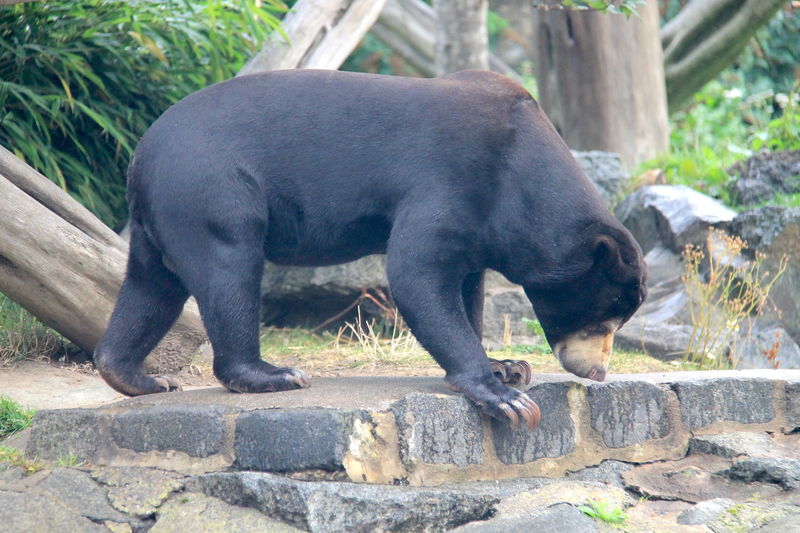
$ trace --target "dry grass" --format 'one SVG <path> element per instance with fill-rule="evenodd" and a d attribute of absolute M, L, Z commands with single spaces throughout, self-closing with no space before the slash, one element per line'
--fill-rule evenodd
<path fill-rule="evenodd" d="M 0 367 L 9 365 L 22 360 L 59 359 L 65 358 L 68 352 L 69 343 L 55 331 L 45 326 L 21 307 L 0 293 Z"/>
<path fill-rule="evenodd" d="M 364 324 L 349 324 L 337 333 L 311 333 L 307 330 L 286 328 L 264 328 L 261 339 L 262 357 L 275 365 L 298 367 L 313 376 L 387 375 L 444 375 L 443 371 L 401 324 L 391 324 L 382 328 L 372 322 Z M 692 362 L 676 361 L 664 362 L 639 352 L 624 351 L 613 354 L 610 367 L 610 373 L 640 373 L 698 369 Z M 489 352 L 489 356 L 498 359 L 515 359 L 528 361 L 536 372 L 547 373 L 564 372 L 556 358 L 543 346 L 529 346 L 511 345 L 503 349 Z"/>

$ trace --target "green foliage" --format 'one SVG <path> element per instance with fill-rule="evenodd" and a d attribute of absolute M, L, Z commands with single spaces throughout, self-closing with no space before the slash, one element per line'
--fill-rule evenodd
<path fill-rule="evenodd" d="M 579 510 L 589 517 L 611 524 L 621 524 L 628 518 L 623 509 L 612 504 L 600 501 L 591 501 L 586 504 L 578 507 Z"/>
<path fill-rule="evenodd" d="M 718 79 L 707 84 L 694 98 L 692 104 L 672 116 L 672 130 L 670 136 L 670 152 L 645 163 L 641 169 L 661 168 L 665 173 L 667 182 L 673 184 L 684 184 L 731 204 L 728 189 L 730 177 L 725 170 L 737 161 L 764 149 L 775 150 L 800 149 L 800 106 L 796 89 L 789 94 L 766 92 L 749 94 L 739 74 L 729 69 Z"/>
<path fill-rule="evenodd" d="M 110 226 L 125 217 L 125 169 L 138 139 L 152 121 L 171 104 L 192 91 L 233 76 L 279 22 L 271 12 L 282 8 L 279 0 L 204 0 L 130 1 L 82 0 L 75 2 L 40 2 L 26 3 L 0 8 L 0 142 L 79 200 Z"/>
<path fill-rule="evenodd" d="M 72 348 L 70 344 L 54 331 L 42 324 L 25 310 L 5 296 L 0 293 L 0 367 L 25 359 L 54 358 L 65 357 Z"/>
<path fill-rule="evenodd" d="M 24 409 L 12 400 L 4 396 L 0 395 L 0 440 L 4 439 L 28 427 L 36 411 Z"/>
<path fill-rule="evenodd" d="M 787 7 L 774 16 L 766 26 L 758 30 L 748 46 L 733 67 L 741 76 L 750 93 L 769 91 L 776 93 L 790 93 L 800 74 L 797 70 L 800 63 L 800 46 L 798 46 L 798 35 L 800 35 L 800 9 Z"/>
<path fill-rule="evenodd" d="M 800 150 L 800 93 L 796 88 L 788 95 L 780 93 L 775 96 L 775 101 L 780 110 L 779 115 L 767 123 L 763 130 L 754 132 L 750 145 L 754 151 L 765 149 L 773 151 L 786 150 Z"/>

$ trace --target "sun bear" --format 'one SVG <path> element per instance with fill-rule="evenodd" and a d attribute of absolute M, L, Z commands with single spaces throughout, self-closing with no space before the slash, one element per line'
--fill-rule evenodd
<path fill-rule="evenodd" d="M 265 260 L 288 265 L 329 265 L 350 261 L 369 254 L 385 253 L 391 295 L 413 334 L 446 372 L 445 382 L 493 416 L 535 427 L 541 413 L 527 395 L 500 380 L 492 370 L 514 363 L 490 361 L 480 341 L 484 270 L 493 269 L 524 288 L 556 357 L 566 370 L 590 379 L 604 380 L 614 333 L 644 301 L 646 271 L 638 244 L 610 212 L 534 99 L 518 84 L 498 74 L 470 70 L 431 80 L 331 71 L 295 70 L 236 77 L 191 94 L 167 110 L 142 137 L 129 168 L 128 187 L 131 233 L 127 273 L 108 327 L 96 349 L 95 362 L 106 382 L 128 396 L 178 389 L 172 377 L 145 375 L 141 362 L 173 324 L 190 294 L 196 298 L 214 353 L 213 373 L 228 390 L 244 392 L 271 392 L 309 386 L 309 378 L 300 370 L 276 367 L 261 359 L 259 351 L 259 286 Z"/>

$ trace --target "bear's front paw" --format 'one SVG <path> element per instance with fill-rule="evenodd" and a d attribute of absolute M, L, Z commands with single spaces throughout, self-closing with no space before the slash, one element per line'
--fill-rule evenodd
<path fill-rule="evenodd" d="M 273 392 L 283 391 L 301 388 L 306 388 L 310 386 L 310 378 L 302 371 L 287 367 L 276 367 L 260 360 L 256 365 L 243 365 L 226 369 L 224 373 L 217 373 L 217 377 L 226 388 L 234 392 L 250 393 Z"/>
<path fill-rule="evenodd" d="M 530 430 L 535 429 L 541 420 L 541 413 L 537 404 L 526 394 L 501 383 L 495 376 L 491 375 L 483 379 L 460 376 L 449 376 L 444 379 L 450 388 L 463 394 L 489 415 L 498 419 L 509 419 L 512 428 L 517 428 L 521 419 Z"/>
<path fill-rule="evenodd" d="M 526 390 L 531 381 L 532 372 L 530 365 L 527 361 L 506 359 L 502 360 L 490 359 L 490 368 L 493 374 L 503 383 L 513 387 L 522 391 Z"/>
<path fill-rule="evenodd" d="M 158 386 L 161 387 L 161 392 L 165 392 L 180 391 L 182 390 L 180 383 L 174 378 L 170 376 L 153 376 L 153 379 Z"/>

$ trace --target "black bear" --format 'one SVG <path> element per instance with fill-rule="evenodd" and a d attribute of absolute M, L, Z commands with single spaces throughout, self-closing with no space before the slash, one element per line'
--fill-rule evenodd
<path fill-rule="evenodd" d="M 498 380 L 480 341 L 484 269 L 494 269 L 525 289 L 549 342 L 564 368 L 582 377 L 604 380 L 614 332 L 643 303 L 646 273 L 639 246 L 610 212 L 536 102 L 521 86 L 497 74 L 470 70 L 432 80 L 327 71 L 297 70 L 243 76 L 208 87 L 173 105 L 144 133 L 129 168 L 128 187 L 131 228 L 130 253 L 126 276 L 108 327 L 95 352 L 95 362 L 105 380 L 120 393 L 135 395 L 178 389 L 173 378 L 147 376 L 141 362 L 172 325 L 189 295 L 195 296 L 214 351 L 214 374 L 228 390 L 244 392 L 269 392 L 309 386 L 309 379 L 299 370 L 275 367 L 259 358 L 259 288 L 264 261 L 295 265 L 328 265 L 351 261 L 368 254 L 385 253 L 392 297 L 415 336 L 446 372 L 445 381 L 495 417 L 536 426 L 540 411 L 527 395 Z"/>

